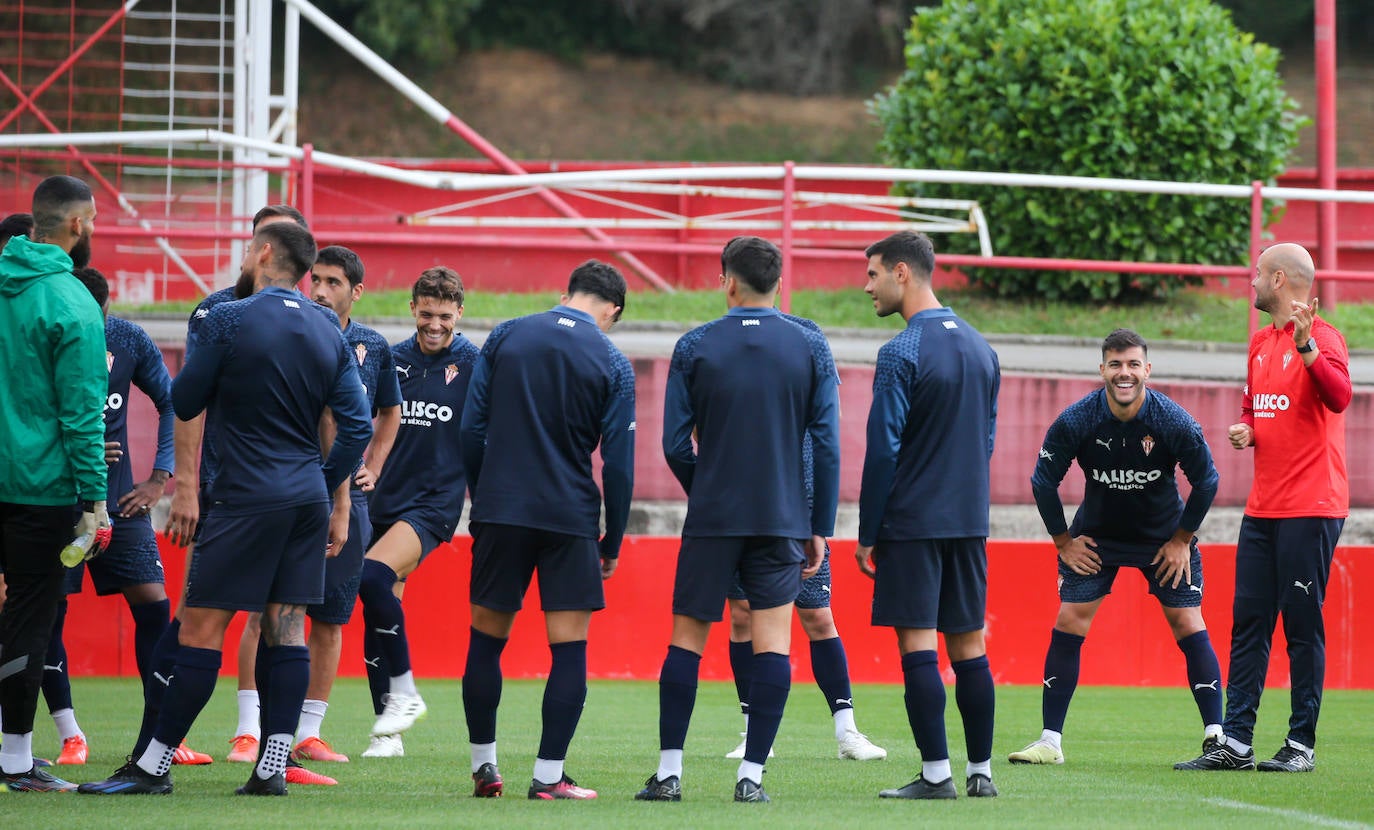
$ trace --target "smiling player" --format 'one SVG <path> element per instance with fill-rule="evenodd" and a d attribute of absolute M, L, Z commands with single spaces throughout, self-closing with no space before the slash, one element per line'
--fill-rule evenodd
<path fill-rule="evenodd" d="M 1217 491 L 1218 475 L 1200 426 L 1188 412 L 1161 393 L 1145 388 L 1150 375 L 1147 343 L 1136 332 L 1118 328 L 1103 341 L 1100 369 L 1105 389 L 1091 393 L 1062 412 L 1047 433 L 1031 480 L 1037 506 L 1058 551 L 1060 608 L 1045 661 L 1042 698 L 1043 736 L 1008 758 L 1014 764 L 1063 764 L 1062 733 L 1067 711 L 1078 680 L 1081 648 L 1095 616 L 1121 567 L 1139 569 L 1158 600 L 1186 661 L 1188 682 L 1204 723 L 1206 738 L 1221 735 L 1220 668 L 1202 616 L 1202 562 L 1195 536 Z M 1066 526 L 1058 488 L 1075 459 L 1086 478 L 1084 498 L 1071 527 Z M 1180 497 L 1174 468 L 1180 467 L 1193 487 L 1186 506 Z"/>

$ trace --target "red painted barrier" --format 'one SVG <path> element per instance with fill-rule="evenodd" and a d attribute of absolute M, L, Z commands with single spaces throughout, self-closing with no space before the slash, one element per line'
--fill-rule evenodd
<path fill-rule="evenodd" d="M 627 538 L 620 568 L 607 585 L 607 609 L 594 616 L 589 643 L 589 668 L 593 678 L 656 679 L 670 635 L 672 582 L 678 539 L 656 537 Z M 1002 683 L 1038 685 L 1056 608 L 1054 551 L 1049 542 L 992 541 L 989 546 L 988 648 L 995 678 Z M 1082 683 L 1112 685 L 1173 685 L 1185 682 L 1184 664 L 1155 601 L 1137 574 L 1124 572 L 1097 619 L 1083 651 Z M 461 677 L 468 638 L 468 578 L 470 539 L 463 535 L 434 553 L 408 584 L 404 602 L 415 672 L 422 677 Z M 1374 547 L 1344 547 L 1337 550 L 1326 601 L 1327 688 L 1374 688 L 1374 606 L 1357 602 L 1356 585 L 1374 580 Z M 833 606 L 855 682 L 901 682 L 894 635 L 869 623 L 872 586 L 852 562 L 853 540 L 837 540 L 833 545 Z M 134 675 L 133 624 L 119 596 L 98 598 L 89 590 L 72 598 L 66 630 L 69 664 L 74 675 Z M 1228 663 L 1234 567 L 1234 546 L 1212 545 L 1203 547 L 1206 584 L 1203 608 L 1223 668 Z M 536 588 L 532 588 L 502 661 L 506 677 L 545 676 L 549 660 Z M 724 623 L 715 627 L 701 670 L 703 679 L 729 679 Z M 357 611 L 346 629 L 341 674 L 362 675 L 362 614 Z M 177 595 L 184 571 L 183 551 L 161 541 L 170 594 Z M 793 660 L 797 682 L 810 682 L 810 656 L 800 626 L 793 626 Z M 1279 631 L 1268 681 L 1270 687 L 1287 687 L 1287 660 Z M 228 642 L 236 645 L 240 628 L 236 622 Z M 224 662 L 225 674 L 235 671 L 232 656 Z"/>
<path fill-rule="evenodd" d="M 1045 431 L 1065 406 L 1102 384 L 1094 378 L 1007 374 L 1002 379 L 996 447 L 992 462 L 992 503 L 1002 505 L 1031 504 L 1029 478 Z M 1233 384 L 1202 382 L 1158 382 L 1151 385 L 1178 402 L 1202 423 L 1221 477 L 1217 506 L 1244 505 L 1252 477 L 1252 454 L 1231 451 L 1225 429 L 1239 418 L 1241 380 Z M 634 497 L 638 500 L 676 501 L 683 498 L 681 489 L 662 459 L 661 440 L 663 398 L 669 362 L 667 358 L 638 358 L 633 361 L 637 383 L 636 463 Z M 874 368 L 870 366 L 841 366 L 841 502 L 858 501 Z M 1374 507 L 1374 392 L 1357 388 L 1346 418 L 1351 499 L 1353 507 Z M 143 395 L 134 394 L 129 415 L 130 451 L 138 466 L 135 473 L 144 476 L 156 449 L 156 412 Z M 1078 501 L 1082 494 L 1082 475 L 1072 470 L 1061 491 L 1066 504 Z M 164 347 L 164 359 L 174 375 L 181 364 L 181 347 Z M 1243 356 L 1236 354 L 1237 373 L 1243 370 Z"/>

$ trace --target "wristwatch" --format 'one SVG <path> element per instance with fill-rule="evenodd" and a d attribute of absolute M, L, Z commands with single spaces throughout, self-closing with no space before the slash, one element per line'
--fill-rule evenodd
<path fill-rule="evenodd" d="M 1306 354 L 1316 350 L 1317 344 L 1314 338 L 1309 338 L 1306 344 L 1296 347 L 1296 351 L 1300 354 Z"/>

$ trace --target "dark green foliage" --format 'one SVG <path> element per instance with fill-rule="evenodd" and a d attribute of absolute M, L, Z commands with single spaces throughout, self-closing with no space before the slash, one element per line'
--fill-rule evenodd
<path fill-rule="evenodd" d="M 472 13 L 483 5 L 483 0 L 408 0 L 401 2 L 386 0 L 320 0 L 318 7 L 384 58 L 404 64 L 436 68 L 456 55 L 456 41 L 459 33 L 467 27 Z"/>
<path fill-rule="evenodd" d="M 1228 13 L 1208 0 L 978 0 L 919 10 L 909 30 L 906 51 L 907 70 L 893 87 L 871 103 L 885 131 L 878 150 L 887 163 L 906 167 L 1244 184 L 1256 179 L 1270 182 L 1282 171 L 1303 124 L 1277 73 L 1278 52 L 1235 29 Z M 1248 248 L 1248 206 L 1244 201 L 1156 195 L 922 184 L 905 191 L 935 197 L 978 199 L 989 219 L 995 252 L 1004 255 L 1163 262 L 1244 264 Z M 1180 277 L 974 269 L 968 276 L 1001 295 L 1104 301 L 1166 295 L 1186 284 Z M 973 235 L 951 235 L 939 247 L 952 252 L 977 252 Z"/>

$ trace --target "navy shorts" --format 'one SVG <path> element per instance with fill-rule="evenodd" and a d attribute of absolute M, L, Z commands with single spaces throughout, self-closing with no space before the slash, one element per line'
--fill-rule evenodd
<path fill-rule="evenodd" d="M 987 576 L 986 539 L 982 537 L 881 541 L 874 548 L 873 558 L 876 574 L 872 614 L 872 625 L 914 629 L 934 629 L 946 633 L 964 633 L 981 630 L 985 623 Z"/>
<path fill-rule="evenodd" d="M 1139 565 L 1103 565 L 1096 574 L 1085 576 L 1073 572 L 1062 561 L 1058 561 L 1058 592 L 1061 602 L 1086 603 L 1095 601 L 1109 595 L 1119 569 L 1138 570 L 1146 581 L 1150 593 L 1155 596 L 1164 608 L 1183 608 L 1200 607 L 1202 600 L 1204 587 L 1201 555 L 1195 540 L 1191 546 L 1190 564 L 1191 584 L 1181 581 L 1176 588 L 1167 585 L 1161 586 L 1154 575 L 1158 566 L 1147 563 Z"/>
<path fill-rule="evenodd" d="M 685 537 L 681 540 L 673 591 L 673 614 L 708 622 L 720 622 L 725 599 L 733 580 L 738 578 L 752 609 L 763 610 L 793 603 L 800 593 L 804 540 L 775 537 Z"/>
<path fill-rule="evenodd" d="M 195 547 L 188 570 L 185 601 L 186 606 L 261 612 L 268 603 L 307 605 L 322 603 L 328 521 L 331 507 L 326 501 L 249 514 L 229 516 L 217 511 L 208 516 L 200 542 Z"/>
<path fill-rule="evenodd" d="M 147 515 L 128 518 L 112 516 L 113 530 L 110 544 L 105 551 L 88 562 L 81 563 L 67 570 L 64 581 L 64 594 L 76 594 L 82 591 L 84 573 L 88 568 L 97 594 L 103 596 L 117 593 L 127 587 L 145 584 L 163 584 L 165 579 L 155 535 Z"/>
<path fill-rule="evenodd" d="M 425 560 L 439 545 L 448 540 L 442 538 L 436 533 L 429 529 L 414 518 L 407 514 L 400 517 L 399 522 L 404 522 L 412 528 L 420 540 L 421 552 L 417 566 Z M 370 524 L 372 529 L 370 541 L 367 545 L 369 549 L 385 536 L 395 523 L 387 523 L 383 524 L 374 522 Z"/>
<path fill-rule="evenodd" d="M 362 566 L 366 544 L 371 539 L 372 527 L 368 513 L 368 503 L 362 491 L 354 490 L 351 495 L 349 534 L 344 547 L 338 556 L 326 560 L 323 602 L 307 606 L 307 615 L 316 622 L 341 625 L 347 623 L 352 615 L 360 585 Z"/>
<path fill-rule="evenodd" d="M 522 609 L 523 599 L 534 573 L 538 572 L 541 606 L 544 611 L 580 610 L 599 610 L 605 607 L 599 545 L 596 539 L 525 527 L 488 523 L 470 523 L 473 538 L 470 595 L 472 604 L 502 612 L 514 612 Z"/>
<path fill-rule="evenodd" d="M 798 609 L 817 609 L 830 607 L 831 601 L 832 583 L 830 561 L 830 549 L 827 541 L 821 566 L 815 574 L 803 580 L 795 604 Z M 732 600 L 748 600 L 737 572 L 726 597 Z"/>

